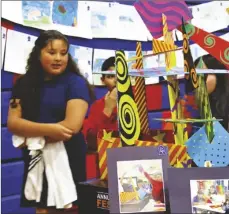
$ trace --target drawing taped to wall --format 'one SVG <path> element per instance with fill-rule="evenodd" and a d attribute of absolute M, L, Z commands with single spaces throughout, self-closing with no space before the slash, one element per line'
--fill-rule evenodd
<path fill-rule="evenodd" d="M 51 24 L 51 1 L 22 1 L 22 10 L 23 20 L 24 24 L 32 26 L 39 26 Z"/>
<path fill-rule="evenodd" d="M 92 84 L 92 48 L 85 47 L 73 45 L 70 45 L 69 48 L 69 52 L 71 55 L 73 59 L 78 66 L 80 70 L 80 71 L 88 81 Z"/>
<path fill-rule="evenodd" d="M 68 26 L 72 26 L 76 27 L 77 25 L 78 4 L 78 1 L 55 1 L 53 2 L 52 15 L 52 20 L 54 24 L 58 24 Z"/>

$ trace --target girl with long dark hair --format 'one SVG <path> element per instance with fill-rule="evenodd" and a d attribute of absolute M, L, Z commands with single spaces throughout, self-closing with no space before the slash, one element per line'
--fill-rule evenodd
<path fill-rule="evenodd" d="M 81 132 L 82 126 L 89 104 L 94 96 L 88 81 L 84 78 L 79 69 L 68 52 L 69 48 L 68 40 L 64 35 L 57 31 L 53 30 L 49 30 L 41 33 L 36 41 L 27 61 L 26 74 L 19 78 L 13 88 L 10 104 L 7 124 L 10 131 L 15 135 L 27 138 L 38 137 L 45 137 L 46 143 L 54 143 L 58 141 L 63 141 L 66 150 L 73 179 L 75 184 L 86 179 L 85 165 L 86 151 L 86 145 L 83 136 Z M 54 208 L 48 207 L 47 202 L 47 197 L 49 187 L 45 173 L 44 174 L 43 184 L 40 202 L 32 201 L 28 200 L 25 196 L 24 191 L 25 182 L 27 177 L 30 158 L 28 149 L 24 143 L 23 150 L 25 164 L 24 181 L 24 185 L 22 189 L 21 205 L 25 207 L 37 207 L 37 213 L 43 213 L 56 212 Z"/>

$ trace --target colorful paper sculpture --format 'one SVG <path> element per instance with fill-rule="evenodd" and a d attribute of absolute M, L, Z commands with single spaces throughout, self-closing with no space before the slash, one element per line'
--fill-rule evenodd
<path fill-rule="evenodd" d="M 154 38 L 159 38 L 164 35 L 163 34 L 163 26 L 161 21 L 162 19 L 161 15 L 164 14 L 167 16 L 168 27 L 169 31 L 171 31 L 178 27 L 180 24 L 181 26 L 182 17 L 184 17 L 184 20 L 187 21 L 191 19 L 192 15 L 191 11 L 186 4 L 184 0 L 146 0 L 137 0 L 134 4 L 134 6 L 140 15 L 143 21 Z"/>
<path fill-rule="evenodd" d="M 211 143 L 209 142 L 205 129 L 205 125 L 201 128 L 195 133 L 193 135 L 187 142 L 186 144 L 188 153 L 191 158 L 192 158 L 196 165 L 200 167 L 204 167 L 205 161 L 211 161 L 212 165 L 215 167 L 224 167 L 229 165 L 229 133 L 224 129 L 220 123 L 216 121 L 217 122 L 213 122 L 214 132 L 214 137 Z"/>
<path fill-rule="evenodd" d="M 141 126 L 141 133 L 145 134 L 149 134 L 149 128 L 148 115 L 146 99 L 145 83 L 145 79 L 142 77 L 136 77 L 135 80 L 135 90 L 134 94 L 135 100 L 138 110 Z M 142 54 L 141 42 L 137 42 L 136 49 L 136 56 L 140 58 L 136 60 L 136 69 L 142 69 L 143 67 L 143 58 L 141 58 Z"/>
<path fill-rule="evenodd" d="M 128 73 L 128 69 L 124 51 L 116 51 L 116 62 L 115 60 L 116 68 L 117 81 L 118 97 L 118 115 L 120 136 L 122 141 L 122 145 L 125 146 L 129 146 L 134 145 L 135 140 L 139 139 L 141 128 L 140 120 L 137 106 L 135 100 L 134 102 L 134 97 L 131 85 L 131 81 L 129 76 Z"/>
<path fill-rule="evenodd" d="M 103 130 L 103 133 L 101 131 L 98 135 L 97 141 L 98 147 L 98 157 L 99 163 L 100 179 L 107 179 L 108 174 L 107 173 L 107 149 L 114 148 L 118 148 L 122 147 L 121 139 L 119 138 L 114 138 L 116 137 L 107 138 L 107 133 L 109 137 L 110 137 L 110 131 L 104 132 Z M 152 141 L 145 141 L 137 140 L 134 142 L 135 146 L 142 147 L 153 146 L 157 147 L 162 146 L 168 148 L 170 166 L 176 164 L 177 158 L 180 162 L 184 162 L 191 158 L 187 155 L 187 150 L 186 146 L 182 145 L 178 145 L 170 143 L 158 142 L 153 142 L 153 138 Z M 105 132 L 105 139 L 103 135 Z"/>
<path fill-rule="evenodd" d="M 229 42 L 223 39 L 194 26 L 191 24 L 185 24 L 185 28 L 189 38 L 214 57 L 221 62 L 229 69 L 229 59 L 228 55 L 229 51 Z"/>

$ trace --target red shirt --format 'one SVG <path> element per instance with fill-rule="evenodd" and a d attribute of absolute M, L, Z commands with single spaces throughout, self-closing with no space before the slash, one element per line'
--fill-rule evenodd
<path fill-rule="evenodd" d="M 99 131 L 100 130 L 104 129 L 111 130 L 118 130 L 117 113 L 117 108 L 114 109 L 110 117 L 106 116 L 103 112 L 105 106 L 105 102 L 104 97 L 100 99 L 95 101 L 91 106 L 87 120 L 86 118 L 83 125 L 83 133 L 88 144 L 92 144 L 93 147 L 96 148 L 97 140 L 97 135 Z"/>
<path fill-rule="evenodd" d="M 159 181 L 157 181 L 151 178 L 151 176 L 146 172 L 144 172 L 145 177 L 146 177 L 151 184 L 152 186 L 152 196 L 155 201 L 159 201 L 163 203 L 164 203 L 164 195 L 163 186 L 163 182 Z"/>

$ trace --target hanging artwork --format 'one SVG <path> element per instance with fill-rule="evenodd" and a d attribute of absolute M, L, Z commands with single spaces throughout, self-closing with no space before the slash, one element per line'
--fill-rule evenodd
<path fill-rule="evenodd" d="M 45 25 L 51 24 L 51 1 L 22 1 L 22 12 L 24 24 L 36 27 L 39 26 L 41 27 Z"/>
<path fill-rule="evenodd" d="M 54 24 L 58 24 L 75 27 L 77 24 L 78 1 L 55 1 L 53 2 L 52 13 L 52 20 Z"/>

